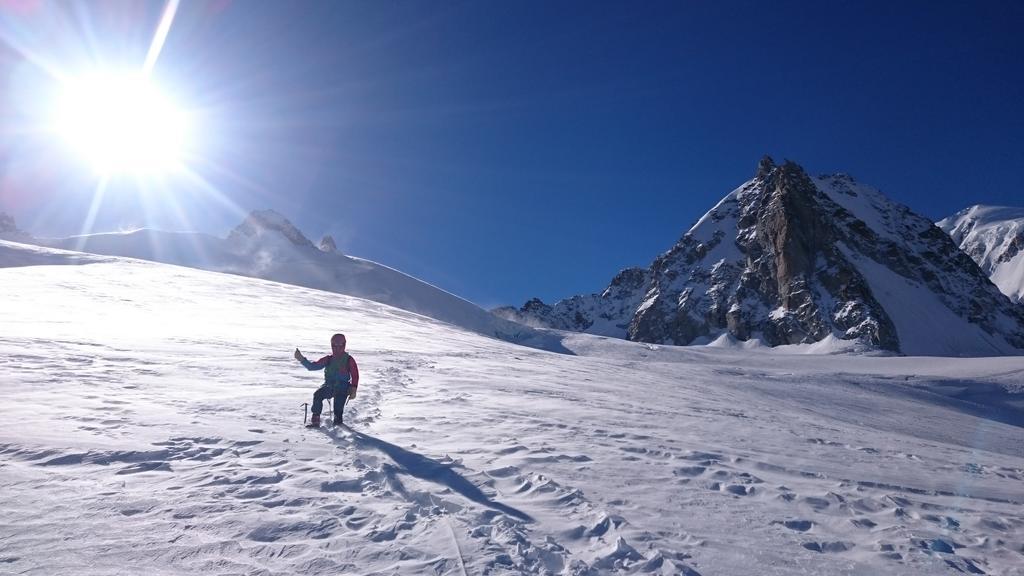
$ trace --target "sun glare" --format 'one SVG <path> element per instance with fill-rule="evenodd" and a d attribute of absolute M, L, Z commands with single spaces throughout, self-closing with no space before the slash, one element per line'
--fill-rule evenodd
<path fill-rule="evenodd" d="M 129 173 L 137 175 L 152 175 L 170 172 L 181 166 L 183 149 L 188 131 L 187 116 L 144 75 L 98 73 L 71 79 L 64 84 L 56 113 L 56 128 L 76 152 L 81 156 L 101 175 L 108 176 L 120 173 Z"/>

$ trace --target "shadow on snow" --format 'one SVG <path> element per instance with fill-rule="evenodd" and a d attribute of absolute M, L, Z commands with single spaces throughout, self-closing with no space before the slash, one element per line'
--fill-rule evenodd
<path fill-rule="evenodd" d="M 405 449 L 375 437 L 353 430 L 352 435 L 355 442 L 363 446 L 376 449 L 386 454 L 397 464 L 397 471 L 427 481 L 443 485 L 466 498 L 474 502 L 527 522 L 532 522 L 533 518 L 520 510 L 493 500 L 486 495 L 483 491 L 449 466 L 417 453 Z"/>

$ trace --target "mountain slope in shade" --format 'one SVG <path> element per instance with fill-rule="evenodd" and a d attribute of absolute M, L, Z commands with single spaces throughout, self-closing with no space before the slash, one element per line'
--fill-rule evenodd
<path fill-rule="evenodd" d="M 283 216 L 271 210 L 253 212 L 224 239 L 201 233 L 169 232 L 147 229 L 123 233 L 105 233 L 59 239 L 39 239 L 32 241 L 45 246 L 81 252 L 134 258 L 259 278 L 364 298 L 427 316 L 487 335 L 531 346 L 560 350 L 557 338 L 497 317 L 474 304 L 427 283 L 381 264 L 337 252 L 332 239 L 326 238 L 318 248 Z"/>
<path fill-rule="evenodd" d="M 495 312 L 521 322 L 650 342 L 680 345 L 740 341 L 777 345 L 831 341 L 847 342 L 847 348 L 875 349 L 914 355 L 991 355 L 1024 353 L 1024 312 L 1010 304 L 973 261 L 928 220 L 844 174 L 811 177 L 792 161 L 778 167 L 766 156 L 759 165 L 755 178 L 738 187 L 702 217 L 669 251 L 657 257 L 649 268 L 623 270 L 603 293 L 572 297 L 550 306 L 536 299 L 519 309 L 500 309 Z"/>
<path fill-rule="evenodd" d="M 937 223 L 981 268 L 1001 291 L 1015 302 L 1024 302 L 1024 208 L 1003 207 L 976 205 L 965 209 Z"/>

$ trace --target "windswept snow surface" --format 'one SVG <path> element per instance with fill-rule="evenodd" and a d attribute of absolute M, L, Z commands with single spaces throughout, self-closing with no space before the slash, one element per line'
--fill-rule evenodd
<path fill-rule="evenodd" d="M 0 325 L 0 573 L 35 575 L 186 574 L 955 574 L 1024 574 L 1024 357 L 977 359 L 801 355 L 731 348 L 654 346 L 583 334 L 561 335 L 572 356 L 516 346 L 368 300 L 254 279 L 127 259 L 87 257 L 0 241 Z M 344 331 L 363 374 L 358 396 L 345 411 L 350 428 L 302 429 L 302 409 L 322 377 L 299 366 L 290 356 L 297 345 L 309 356 L 321 354 L 335 331 Z"/>

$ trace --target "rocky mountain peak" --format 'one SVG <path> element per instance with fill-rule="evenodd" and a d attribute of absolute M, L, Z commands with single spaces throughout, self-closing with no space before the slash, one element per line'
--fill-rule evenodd
<path fill-rule="evenodd" d="M 772 158 L 768 155 L 764 155 L 760 160 L 755 175 L 755 179 L 763 179 L 769 175 L 776 167 L 776 166 Z"/>
<path fill-rule="evenodd" d="M 523 305 L 523 311 L 527 313 L 544 313 L 550 311 L 550 306 L 546 305 L 538 298 L 532 298 Z"/>
<path fill-rule="evenodd" d="M 307 247 L 314 247 L 313 243 L 307 238 L 285 217 L 273 210 L 254 211 L 238 226 L 229 234 L 228 240 L 250 242 L 264 237 L 270 234 L 277 234 L 284 237 L 293 245 Z"/>
<path fill-rule="evenodd" d="M 319 246 L 320 250 L 326 253 L 337 253 L 337 247 L 333 237 L 329 235 L 324 235 L 320 241 Z"/>
<path fill-rule="evenodd" d="M 635 290 L 641 288 L 646 280 L 646 274 L 644 269 L 637 267 L 632 267 L 620 271 L 612 280 L 608 289 Z"/>
<path fill-rule="evenodd" d="M 705 342 L 726 336 L 735 340 L 756 339 L 767 345 L 810 344 L 829 338 L 851 341 L 870 348 L 913 354 L 998 355 L 1024 348 L 1024 311 L 1012 307 L 971 260 L 928 220 L 845 175 L 810 177 L 799 164 L 788 160 L 778 166 L 767 156 L 759 162 L 756 176 L 725 197 L 696 223 L 671 249 L 655 258 L 649 268 L 622 271 L 602 293 L 570 297 L 551 306 L 535 300 L 515 313 L 539 324 L 654 343 L 682 345 Z"/>
<path fill-rule="evenodd" d="M 767 193 L 765 203 L 758 206 L 756 202 L 748 207 L 748 212 L 757 209 L 756 222 L 753 236 L 747 235 L 744 239 L 752 240 L 746 244 L 747 253 L 763 255 L 761 248 L 769 248 L 767 255 L 775 259 L 767 265 L 774 267 L 770 272 L 777 279 L 778 295 L 784 308 L 788 310 L 800 305 L 796 302 L 802 293 L 798 279 L 804 278 L 812 272 L 819 247 L 827 245 L 829 233 L 828 228 L 821 220 L 816 201 L 817 189 L 802 168 L 794 162 L 786 161 L 782 166 L 766 177 Z"/>

